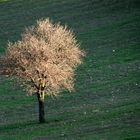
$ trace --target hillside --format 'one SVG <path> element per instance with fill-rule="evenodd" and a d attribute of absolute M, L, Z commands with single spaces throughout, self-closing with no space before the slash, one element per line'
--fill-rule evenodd
<path fill-rule="evenodd" d="M 60 21 L 63 25 L 67 24 L 73 30 L 76 35 L 78 40 L 81 44 L 81 48 L 85 50 L 87 54 L 82 65 L 76 70 L 76 77 L 75 92 L 72 93 L 64 92 L 57 98 L 46 97 L 46 118 L 47 122 L 44 124 L 38 124 L 38 106 L 36 96 L 28 97 L 26 93 L 9 79 L 0 75 L 0 140 L 65 140 L 123 140 L 140 139 L 139 127 L 140 127 L 139 113 L 140 109 L 140 27 L 140 4 L 139 0 L 55 0 L 0 0 L 0 55 L 4 53 L 6 45 L 8 41 L 16 41 L 20 39 L 20 36 L 26 27 L 30 26 L 35 23 L 38 19 L 49 17 L 55 22 Z"/>

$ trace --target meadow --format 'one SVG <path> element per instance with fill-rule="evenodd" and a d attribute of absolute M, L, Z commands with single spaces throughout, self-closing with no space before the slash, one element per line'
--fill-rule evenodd
<path fill-rule="evenodd" d="M 73 30 L 80 45 L 81 49 L 85 50 L 86 54 L 83 64 L 76 69 L 75 91 L 71 93 L 65 91 L 57 97 L 52 98 L 47 96 L 45 101 L 46 123 L 42 124 L 38 124 L 38 105 L 36 96 L 27 96 L 25 91 L 22 90 L 18 85 L 8 78 L 0 75 L 0 140 L 82 140 L 136 140 L 140 139 L 140 121 L 139 117 L 140 113 L 140 5 L 139 0 L 55 0 L 0 0 L 0 55 L 3 55 L 5 51 L 7 42 L 20 40 L 21 34 L 25 28 L 34 24 L 38 19 L 50 17 L 55 22 L 61 22 L 62 25 L 66 25 Z"/>

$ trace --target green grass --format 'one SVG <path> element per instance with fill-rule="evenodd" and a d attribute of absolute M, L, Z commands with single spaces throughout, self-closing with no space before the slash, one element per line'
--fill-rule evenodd
<path fill-rule="evenodd" d="M 75 92 L 73 93 L 64 92 L 57 98 L 46 97 L 45 107 L 46 117 L 46 124 L 38 124 L 38 106 L 36 96 L 26 96 L 26 93 L 20 88 L 15 86 L 10 79 L 0 76 L 0 140 L 56 140 L 54 139 L 63 140 L 133 140 L 140 139 L 139 127 L 140 127 L 139 115 L 140 107 L 140 96 L 139 94 L 140 86 L 140 17 L 139 0 L 85 0 L 33 0 L 0 0 L 0 55 L 4 53 L 6 45 L 8 41 L 15 41 L 19 40 L 24 28 L 33 24 L 39 19 L 49 17 L 56 22 L 60 21 L 62 24 L 66 24 L 73 29 L 79 42 L 81 43 L 81 48 L 85 50 L 87 54 L 82 65 L 76 70 L 76 75 Z"/>

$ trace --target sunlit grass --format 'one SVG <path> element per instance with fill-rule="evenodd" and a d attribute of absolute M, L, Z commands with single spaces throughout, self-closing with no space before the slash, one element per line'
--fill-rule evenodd
<path fill-rule="evenodd" d="M 10 1 L 12 0 L 0 0 L 0 2 L 5 2 Z"/>

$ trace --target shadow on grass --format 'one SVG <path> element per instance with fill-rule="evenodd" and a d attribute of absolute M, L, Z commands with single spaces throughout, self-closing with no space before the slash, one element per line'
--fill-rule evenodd
<path fill-rule="evenodd" d="M 24 122 L 20 122 L 9 124 L 1 125 L 0 128 L 0 132 L 5 131 L 11 130 L 14 129 L 21 129 L 29 127 L 39 127 L 41 125 L 47 125 L 45 124 L 50 125 L 56 125 L 56 123 L 59 123 L 63 120 L 55 119 L 50 119 L 52 118 L 48 119 L 44 122 L 46 123 L 39 123 L 39 121 L 37 120 L 30 121 Z"/>
<path fill-rule="evenodd" d="M 30 121 L 26 122 L 19 122 L 11 124 L 1 125 L 0 127 L 0 131 L 3 131 L 13 129 L 18 129 L 25 128 L 31 126 L 39 125 L 40 124 L 36 121 Z"/>

